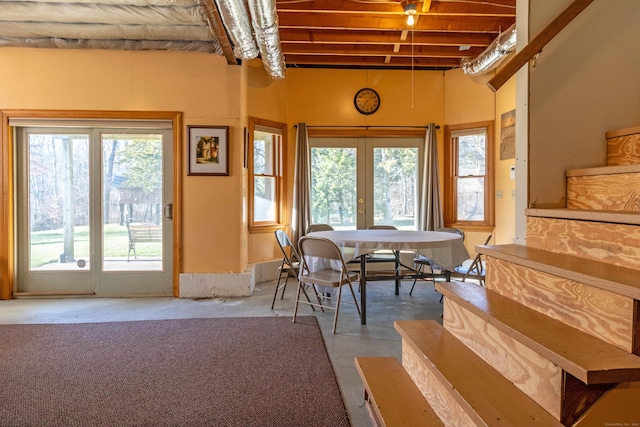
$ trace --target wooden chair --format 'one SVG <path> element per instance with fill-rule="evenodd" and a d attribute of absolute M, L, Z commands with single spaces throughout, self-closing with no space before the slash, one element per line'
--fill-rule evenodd
<path fill-rule="evenodd" d="M 311 236 L 304 236 L 299 241 L 298 245 L 302 263 L 302 272 L 299 279 L 297 296 L 294 310 L 293 321 L 295 323 L 297 315 L 299 304 L 305 304 L 323 309 L 330 309 L 335 311 L 332 333 L 336 334 L 336 328 L 341 301 L 342 287 L 347 286 L 353 298 L 359 317 L 361 317 L 361 312 L 351 283 L 359 281 L 359 273 L 348 270 L 338 246 L 329 239 Z M 336 297 L 320 296 L 318 303 L 301 299 L 301 293 L 307 285 L 315 288 L 315 285 L 336 288 Z M 318 266 L 313 262 L 316 258 L 326 261 L 326 266 Z M 335 307 L 324 303 L 325 300 L 335 301 Z M 334 269 L 338 263 L 340 268 Z M 332 267 L 329 261 L 334 261 Z"/>

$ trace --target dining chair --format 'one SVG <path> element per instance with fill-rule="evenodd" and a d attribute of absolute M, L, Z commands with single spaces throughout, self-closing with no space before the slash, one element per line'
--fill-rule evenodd
<path fill-rule="evenodd" d="M 306 231 L 307 234 L 312 232 L 321 231 L 333 231 L 334 229 L 331 225 L 327 224 L 317 223 L 319 224 L 313 224 L 309 225 Z"/>
<path fill-rule="evenodd" d="M 283 299 L 287 284 L 290 277 L 292 277 L 297 280 L 299 275 L 301 264 L 298 252 L 286 233 L 282 230 L 275 230 L 275 236 L 283 256 L 280 266 L 278 267 L 279 273 L 273 298 L 271 308 L 273 310 L 279 289 L 282 289 L 281 300 Z M 308 301 L 309 297 L 304 288 L 303 290 L 302 290 Z"/>
<path fill-rule="evenodd" d="M 435 282 L 435 278 L 442 274 L 436 274 L 434 270 L 443 271 L 448 282 L 449 278 L 449 273 L 444 267 L 440 266 L 432 260 L 419 254 L 413 260 L 416 271 L 416 275 L 409 294 L 411 295 L 418 279 Z M 445 227 L 434 231 L 454 233 L 461 235 L 464 242 L 465 234 L 462 229 L 450 227 Z"/>
<path fill-rule="evenodd" d="M 335 310 L 332 333 L 336 334 L 336 329 L 343 287 L 348 287 L 360 318 L 361 312 L 352 284 L 359 281 L 359 273 L 348 270 L 340 250 L 336 244 L 329 239 L 312 236 L 303 236 L 298 243 L 302 264 L 302 270 L 299 278 L 298 289 L 293 317 L 294 324 L 297 316 L 299 304 L 304 304 L 323 309 Z M 301 298 L 301 293 L 306 285 L 313 287 L 317 285 L 322 286 L 336 288 L 336 297 L 319 296 L 318 304 Z M 335 301 L 335 306 L 329 305 L 325 301 Z M 319 259 L 326 262 L 314 262 Z"/>
<path fill-rule="evenodd" d="M 481 287 L 486 285 L 484 284 L 486 273 L 485 268 L 486 266 L 481 254 L 477 252 L 477 254 L 472 260 L 470 259 L 463 262 L 462 265 L 455 268 L 456 273 L 462 275 L 462 282 L 464 282 L 467 277 L 471 277 L 478 281 Z M 483 245 L 487 245 L 490 241 L 492 237 L 492 233 L 490 233 L 486 239 Z"/>

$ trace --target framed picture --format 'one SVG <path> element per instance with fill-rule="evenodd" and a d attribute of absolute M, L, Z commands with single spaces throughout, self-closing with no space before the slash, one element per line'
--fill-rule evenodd
<path fill-rule="evenodd" d="M 229 126 L 188 126 L 188 151 L 187 155 L 188 161 L 188 175 L 208 175 L 229 176 Z"/>

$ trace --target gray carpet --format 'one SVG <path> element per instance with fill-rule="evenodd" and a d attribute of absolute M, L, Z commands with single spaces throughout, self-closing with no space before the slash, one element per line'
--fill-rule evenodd
<path fill-rule="evenodd" d="M 0 325 L 0 426 L 332 426 L 349 426 L 348 418 L 316 319 L 303 316 L 295 325 L 289 317 L 165 320 L 78 324 Z"/>

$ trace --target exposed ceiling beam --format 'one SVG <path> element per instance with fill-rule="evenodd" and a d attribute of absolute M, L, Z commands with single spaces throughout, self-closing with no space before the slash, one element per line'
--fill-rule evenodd
<path fill-rule="evenodd" d="M 367 2 L 336 0 L 330 0 L 305 2 L 286 0 L 278 0 L 277 5 L 278 12 L 295 12 L 306 13 L 310 10 L 321 13 L 346 14 L 361 14 L 365 12 L 369 14 L 403 14 L 403 7 L 401 3 L 385 2 Z M 429 0 L 424 2 L 413 2 L 417 4 L 424 3 L 419 10 L 434 15 L 441 15 L 488 16 L 515 17 L 515 8 L 510 0 L 496 4 L 490 4 L 486 2 L 453 2 L 433 1 Z M 427 10 L 423 7 L 428 4 Z"/>
<path fill-rule="evenodd" d="M 212 32 L 219 43 L 223 51 L 223 53 L 229 65 L 234 65 L 238 64 L 237 59 L 236 59 L 229 39 L 224 28 L 222 21 L 216 6 L 214 4 L 214 0 L 201 0 L 202 7 Z"/>
<path fill-rule="evenodd" d="M 337 31 L 333 30 L 317 29 L 313 30 L 298 28 L 280 28 L 281 40 L 291 43 L 341 43 L 350 44 L 371 43 L 389 44 L 402 40 L 399 36 L 406 30 L 388 31 L 368 31 L 360 30 L 356 31 L 344 30 Z M 486 33 L 457 33 L 435 32 L 414 32 L 413 39 L 414 45 L 437 45 L 456 46 L 465 45 L 485 47 L 493 42 L 497 35 Z"/>
<path fill-rule="evenodd" d="M 303 28 L 316 29 L 329 28 L 335 30 L 341 29 L 360 30 L 400 30 L 408 28 L 405 15 L 371 17 L 362 15 L 349 16 L 345 15 L 328 15 L 312 12 L 304 14 L 279 12 L 279 27 L 283 29 L 290 28 Z M 496 35 L 513 24 L 513 19 L 509 18 L 483 17 L 477 17 L 472 20 L 463 18 L 457 19 L 446 18 L 439 16 L 424 15 L 413 27 L 414 31 L 435 31 L 491 33 Z"/>
<path fill-rule="evenodd" d="M 416 69 L 427 69 L 454 68 L 459 67 L 459 61 L 454 59 L 442 58 L 413 58 L 413 65 L 411 57 L 392 57 L 390 61 L 386 62 L 384 57 L 371 56 L 365 57 L 333 56 L 291 55 L 287 57 L 287 64 L 317 66 L 321 65 L 346 66 L 350 68 L 367 67 L 382 67 L 403 68 L 408 69 L 412 67 Z"/>
<path fill-rule="evenodd" d="M 294 44 L 282 43 L 282 50 L 289 55 L 339 55 L 356 56 L 360 55 L 369 56 L 385 56 L 393 54 L 393 56 L 408 56 L 442 58 L 471 58 L 480 54 L 484 49 L 478 48 L 462 51 L 454 47 L 435 47 L 413 46 L 406 44 L 401 45 L 398 43 L 394 45 L 345 45 Z"/>

